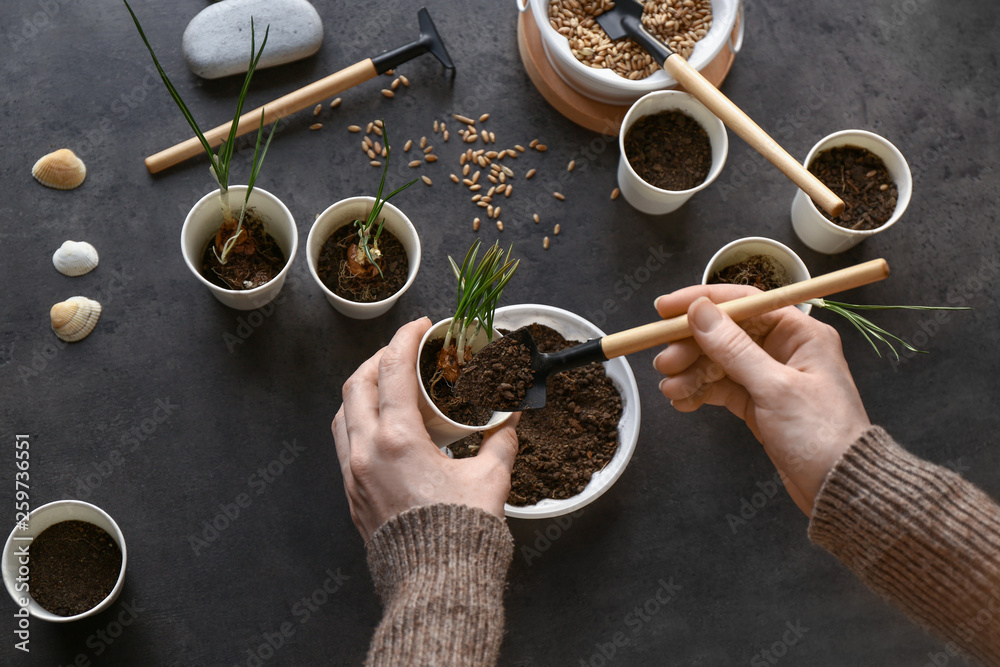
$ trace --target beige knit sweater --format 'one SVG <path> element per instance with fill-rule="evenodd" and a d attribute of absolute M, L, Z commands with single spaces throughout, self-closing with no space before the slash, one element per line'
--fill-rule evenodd
<path fill-rule="evenodd" d="M 942 650 L 956 656 L 961 650 L 989 665 L 1000 666 L 1000 508 L 981 491 L 952 472 L 906 453 L 880 427 L 873 427 L 850 447 L 829 475 L 816 501 L 808 536 L 836 556 L 878 594 L 947 640 Z M 455 505 L 431 505 L 408 510 L 390 519 L 373 534 L 368 545 L 369 566 L 386 611 L 372 641 L 366 665 L 491 665 L 497 661 L 503 630 L 503 587 L 513 552 L 513 540 L 503 521 L 482 511 Z"/>

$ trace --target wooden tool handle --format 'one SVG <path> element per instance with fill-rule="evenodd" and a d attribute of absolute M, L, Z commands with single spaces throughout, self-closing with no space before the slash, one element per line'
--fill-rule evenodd
<path fill-rule="evenodd" d="M 674 53 L 665 60 L 664 67 L 683 87 L 707 107 L 738 135 L 774 165 L 832 216 L 837 217 L 844 210 L 844 202 L 816 177 L 790 155 L 746 114 L 722 93 L 683 58 Z"/>
<path fill-rule="evenodd" d="M 237 128 L 237 137 L 259 129 L 262 109 L 264 112 L 264 123 L 269 124 L 280 118 L 285 118 L 295 112 L 316 104 L 340 92 L 377 76 L 374 62 L 369 58 L 330 75 L 240 116 Z M 157 173 L 205 151 L 197 136 L 188 140 L 146 158 L 145 163 L 150 173 Z M 228 135 L 232 120 L 203 134 L 213 148 L 221 144 Z"/>
<path fill-rule="evenodd" d="M 738 322 L 784 307 L 801 303 L 810 299 L 820 298 L 885 279 L 889 274 L 889 268 L 885 259 L 877 259 L 779 288 L 721 303 L 719 307 L 733 319 Z M 633 353 L 692 336 L 686 314 L 680 316 L 652 323 L 606 336 L 602 340 L 602 349 L 608 359 Z"/>

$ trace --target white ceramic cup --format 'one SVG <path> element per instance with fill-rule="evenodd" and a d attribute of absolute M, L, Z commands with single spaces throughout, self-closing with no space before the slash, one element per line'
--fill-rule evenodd
<path fill-rule="evenodd" d="M 208 288 L 215 297 L 226 306 L 240 310 L 254 310 L 267 304 L 277 297 L 287 277 L 297 251 L 298 233 L 293 216 L 286 206 L 275 196 L 255 186 L 250 196 L 248 206 L 254 208 L 263 221 L 265 231 L 271 235 L 286 257 L 285 265 L 273 279 L 264 285 L 250 290 L 232 290 L 223 288 L 211 282 L 201 273 L 202 257 L 208 243 L 217 233 L 222 221 L 218 190 L 206 195 L 195 204 L 185 219 L 181 234 L 181 247 L 185 262 L 196 279 Z M 229 191 L 230 201 L 235 211 L 240 211 L 247 186 L 230 186 Z"/>
<path fill-rule="evenodd" d="M 443 448 L 473 433 L 488 430 L 499 426 L 511 416 L 512 412 L 494 412 L 488 422 L 481 426 L 473 426 L 459 423 L 445 416 L 431 399 L 421 381 L 419 407 L 426 428 L 432 440 L 439 448 Z M 444 338 L 452 320 L 451 318 L 438 322 L 427 331 L 421 339 L 417 361 L 418 379 L 420 372 L 420 362 L 422 358 L 425 342 L 439 338 Z M 480 331 L 476 336 L 466 342 L 474 353 L 486 345 L 489 341 L 485 331 Z M 494 339 L 501 335 L 494 329 Z"/>
<path fill-rule="evenodd" d="M 526 519 L 542 519 L 560 516 L 577 511 L 591 503 L 611 488 L 625 470 L 634 452 L 638 438 L 641 418 L 641 410 L 638 387 L 630 366 L 623 356 L 604 362 L 605 371 L 621 396 L 623 411 L 618 427 L 618 448 L 612 458 L 604 468 L 594 473 L 585 489 L 577 495 L 566 499 L 544 499 L 533 505 L 525 506 L 515 506 L 505 503 L 505 513 L 508 517 Z M 551 327 L 569 340 L 581 341 L 604 336 L 604 332 L 592 323 L 576 314 L 556 307 L 538 304 L 519 304 L 496 309 L 494 324 L 498 327 L 513 330 L 529 324 L 536 323 Z"/>
<path fill-rule="evenodd" d="M 421 247 L 417 231 L 406 215 L 390 203 L 384 203 L 381 213 L 385 220 L 384 230 L 391 232 L 400 242 L 408 256 L 408 271 L 406 283 L 395 293 L 382 301 L 362 303 L 349 300 L 337 295 L 320 280 L 317 270 L 319 255 L 324 243 L 333 232 L 356 219 L 365 219 L 374 204 L 374 198 L 369 196 L 358 196 L 339 201 L 323 211 L 313 224 L 307 239 L 307 260 L 310 273 L 332 306 L 344 315 L 356 319 L 370 319 L 381 315 L 390 309 L 412 284 L 417 274 L 421 259 Z"/>
<path fill-rule="evenodd" d="M 662 215 L 676 210 L 692 196 L 712 183 L 722 170 L 728 153 L 728 136 L 724 123 L 692 95 L 677 91 L 658 91 L 646 95 L 634 103 L 625 116 L 618 139 L 620 154 L 617 177 L 621 193 L 634 208 L 647 214 Z M 706 130 L 711 145 L 712 163 L 708 175 L 701 184 L 686 190 L 674 191 L 657 188 L 643 180 L 630 165 L 625 154 L 625 139 L 633 124 L 642 117 L 668 110 L 680 111 L 693 118 Z"/>
<path fill-rule="evenodd" d="M 885 231 L 899 220 L 908 205 L 912 192 L 912 178 L 907 162 L 901 153 L 892 143 L 876 134 L 862 130 L 852 129 L 834 133 L 824 138 L 811 149 L 803 163 L 807 168 L 818 153 L 834 148 L 851 145 L 864 148 L 881 158 L 898 190 L 896 207 L 890 219 L 879 228 L 868 230 L 851 230 L 835 224 L 822 215 L 810 197 L 799 189 L 796 193 L 791 206 L 792 224 L 796 234 L 810 249 L 827 254 L 836 254 L 847 250 L 869 237 Z"/>
<path fill-rule="evenodd" d="M 707 265 L 702 277 L 702 284 L 707 285 L 710 278 L 721 269 L 743 261 L 751 256 L 760 255 L 766 255 L 777 261 L 784 269 L 791 282 L 800 282 L 811 277 L 806 265 L 796 253 L 780 242 L 764 237 L 745 237 L 728 243 L 715 253 Z M 799 304 L 795 306 L 808 315 L 812 308 L 812 304 Z"/>
<path fill-rule="evenodd" d="M 96 615 L 111 606 L 119 595 L 124 585 L 127 560 L 127 552 L 124 537 L 116 522 L 105 512 L 92 504 L 77 500 L 60 500 L 41 506 L 30 512 L 26 531 L 15 527 L 6 541 L 0 564 L 5 587 L 19 608 L 27 607 L 31 616 L 42 620 L 54 622 L 70 622 Z M 43 608 L 30 596 L 30 578 L 28 591 L 18 590 L 18 579 L 22 573 L 18 570 L 24 565 L 21 561 L 25 558 L 20 554 L 22 546 L 29 546 L 28 565 L 30 569 L 30 545 L 32 540 L 54 524 L 72 520 L 77 520 L 90 523 L 106 531 L 121 549 L 122 561 L 120 573 L 112 590 L 106 598 L 90 610 L 73 616 L 59 616 Z"/>

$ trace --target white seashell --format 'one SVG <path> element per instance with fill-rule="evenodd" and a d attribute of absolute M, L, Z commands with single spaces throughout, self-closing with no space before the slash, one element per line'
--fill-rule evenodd
<path fill-rule="evenodd" d="M 102 307 L 100 303 L 82 296 L 75 296 L 63 302 L 55 304 L 50 311 L 50 317 L 53 330 L 59 338 L 67 342 L 76 342 L 81 340 L 91 333 L 95 327 L 102 311 Z"/>
<path fill-rule="evenodd" d="M 32 169 L 32 174 L 34 178 L 47 187 L 63 190 L 74 189 L 83 183 L 87 173 L 86 168 L 81 159 L 68 149 L 60 149 L 52 153 L 45 155 L 36 162 Z"/>
<path fill-rule="evenodd" d="M 87 273 L 97 267 L 99 262 L 98 252 L 92 245 L 86 242 L 79 242 L 68 240 L 53 254 L 52 261 L 56 269 L 61 273 L 68 276 L 79 276 Z"/>

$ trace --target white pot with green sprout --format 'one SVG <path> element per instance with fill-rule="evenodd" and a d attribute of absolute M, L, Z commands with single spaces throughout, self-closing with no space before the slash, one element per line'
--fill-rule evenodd
<path fill-rule="evenodd" d="M 465 403 L 454 394 L 454 385 L 464 364 L 489 342 L 500 335 L 493 325 L 495 311 L 503 290 L 513 275 L 520 261 L 510 259 L 511 250 L 504 252 L 496 243 L 488 249 L 477 264 L 476 259 L 481 245 L 477 239 L 469 250 L 460 267 L 449 255 L 448 259 L 457 281 L 457 305 L 454 317 L 436 323 L 422 338 L 417 363 L 417 371 L 421 378 L 421 398 L 419 407 L 427 430 L 436 445 L 444 447 L 472 433 L 497 427 L 511 416 L 511 412 L 494 412 Z"/>
<path fill-rule="evenodd" d="M 323 291 L 329 303 L 344 315 L 357 319 L 371 319 L 388 311 L 413 283 L 420 265 L 421 247 L 416 229 L 407 216 L 387 200 L 414 184 L 415 180 L 405 184 L 383 197 L 389 160 L 391 156 L 387 128 L 382 124 L 386 152 L 380 184 L 375 196 L 358 196 L 339 201 L 322 212 L 314 222 L 308 237 L 306 251 L 310 274 Z"/>
<path fill-rule="evenodd" d="M 205 149 L 210 161 L 210 172 L 220 188 L 197 202 L 185 220 L 181 235 L 181 246 L 186 263 L 194 275 L 225 305 L 242 310 L 257 309 L 275 298 L 284 284 L 297 248 L 298 235 L 293 216 L 280 199 L 254 187 L 274 132 L 274 125 L 263 143 L 264 116 L 262 112 L 247 186 L 230 186 L 230 172 L 238 123 L 253 74 L 267 42 L 267 31 L 259 49 L 256 49 L 254 24 L 251 17 L 251 44 L 249 67 L 239 96 L 235 114 L 228 137 L 215 152 L 159 63 L 131 7 L 124 1 L 165 86 Z M 233 195 L 239 203 L 238 209 L 233 206 Z"/>

